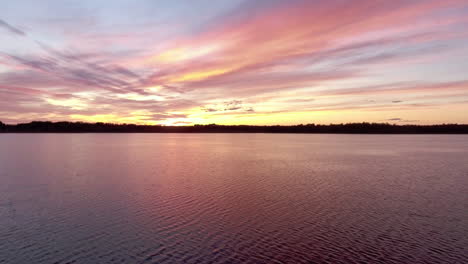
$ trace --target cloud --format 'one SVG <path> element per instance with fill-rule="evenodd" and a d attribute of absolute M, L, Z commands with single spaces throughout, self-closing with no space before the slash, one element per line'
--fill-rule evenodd
<path fill-rule="evenodd" d="M 134 84 L 139 82 L 139 76 L 131 71 L 119 65 L 105 64 L 96 63 L 73 53 L 63 53 L 51 50 L 47 50 L 47 56 L 37 56 L 15 55 L 5 54 L 4 56 L 11 64 L 15 64 L 28 68 L 42 74 L 37 76 L 41 79 L 62 79 L 57 84 L 62 85 L 87 87 L 92 89 L 99 88 L 118 93 L 124 92 L 128 89 L 132 89 Z M 18 74 L 17 72 L 12 74 Z"/>
<path fill-rule="evenodd" d="M 232 101 L 228 101 L 218 104 L 211 104 L 207 106 L 201 107 L 202 110 L 209 113 L 222 112 L 240 111 L 245 112 L 254 112 L 254 111 L 253 107 L 245 105 L 242 100 L 230 100 Z"/>
<path fill-rule="evenodd" d="M 156 114 L 152 114 L 142 119 L 148 119 L 153 121 L 157 121 L 169 119 L 176 118 L 187 118 L 187 115 L 185 114 L 173 114 L 160 113 Z"/>
<path fill-rule="evenodd" d="M 330 80 L 350 79 L 363 76 L 363 70 L 353 68 L 357 66 L 368 66 L 375 63 L 404 61 L 411 57 L 433 55 L 435 48 L 397 51 L 386 51 L 376 55 L 365 56 L 369 50 L 421 44 L 433 41 L 444 40 L 447 34 L 431 31 L 415 31 L 404 21 L 415 21 L 424 25 L 428 23 L 423 17 L 428 13 L 437 12 L 445 8 L 451 8 L 462 5 L 463 1 L 453 1 L 443 5 L 433 1 L 395 1 L 391 3 L 377 4 L 373 1 L 353 1 L 348 4 L 341 1 L 330 1 L 323 3 L 304 1 L 291 1 L 286 4 L 280 1 L 263 1 L 252 3 L 244 3 L 213 27 L 193 38 L 180 40 L 177 46 L 169 50 L 164 54 L 177 54 L 181 50 L 185 56 L 174 56 L 169 69 L 163 68 L 146 82 L 158 84 L 174 81 L 179 88 L 184 91 L 215 89 L 225 92 L 229 96 L 247 96 L 275 90 L 294 89 L 316 85 L 330 75 Z M 376 38 L 364 38 L 360 41 L 349 41 L 356 35 L 365 35 L 379 30 L 400 29 L 409 29 L 400 33 Z M 199 56 L 200 47 L 214 47 L 212 52 Z M 199 54 L 193 59 L 185 54 Z M 315 66 L 320 70 L 303 70 Z M 325 68 L 319 68 L 324 64 L 332 65 Z M 236 16 L 247 10 L 247 14 Z M 347 60 L 347 65 L 339 62 Z"/>
<path fill-rule="evenodd" d="M 0 42 L 0 99 L 18 104 L 8 103 L 7 107 L 18 112 L 18 117 L 24 118 L 24 113 L 52 113 L 57 118 L 75 114 L 73 119 L 94 120 L 110 119 L 124 121 L 172 121 L 193 118 L 198 121 L 215 116 L 271 116 L 272 120 L 277 113 L 336 111 L 387 111 L 424 109 L 443 104 L 457 103 L 467 93 L 468 83 L 460 72 L 464 67 L 455 52 L 463 53 L 463 42 L 468 36 L 463 29 L 467 21 L 462 11 L 452 12 L 468 6 L 464 0 L 437 1 L 433 0 L 355 0 L 351 1 L 260 0 L 241 2 L 238 6 L 203 21 L 194 26 L 179 18 L 180 23 L 159 24 L 154 21 L 133 20 L 115 21 L 110 14 L 119 8 L 102 12 L 82 13 L 66 22 L 52 15 L 46 24 L 35 25 L 35 34 L 27 34 L 29 42 L 18 48 Z M 0 27 L 14 34 L 26 34 L 0 19 Z M 441 72 L 442 65 L 457 65 L 449 74 Z M 164 39 L 161 35 L 163 31 L 169 32 Z"/>
<path fill-rule="evenodd" d="M 458 91 L 468 91 L 468 80 L 462 80 L 460 81 L 427 83 L 423 82 L 401 83 L 389 83 L 381 85 L 377 85 L 364 87 L 350 88 L 339 89 L 317 92 L 317 94 L 329 96 L 360 95 L 367 95 L 390 94 L 410 94 L 425 93 L 429 92 L 434 93 L 444 93 Z M 401 103 L 398 100 L 393 103 Z"/>
<path fill-rule="evenodd" d="M 1 19 L 0 20 L 0 27 L 4 28 L 5 29 L 11 33 L 14 34 L 22 36 L 25 36 L 26 34 L 25 32 L 11 25 L 5 21 Z"/>
<path fill-rule="evenodd" d="M 393 121 L 405 123 L 416 123 L 421 121 L 417 120 L 408 120 L 400 118 L 392 118 L 384 120 L 387 121 Z"/>

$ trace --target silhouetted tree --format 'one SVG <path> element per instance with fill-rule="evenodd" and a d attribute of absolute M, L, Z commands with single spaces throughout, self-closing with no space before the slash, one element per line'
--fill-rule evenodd
<path fill-rule="evenodd" d="M 34 121 L 33 122 L 13 125 L 7 125 L 0 122 L 0 132 L 31 133 L 42 133 L 46 132 L 61 133 L 104 133 L 108 132 L 117 133 L 335 133 L 368 134 L 468 134 L 468 125 L 449 124 L 435 125 L 394 125 L 386 123 L 361 123 L 339 124 L 322 125 L 314 124 L 303 124 L 292 126 L 281 126 L 277 125 L 269 126 L 253 126 L 243 125 L 229 126 L 212 124 L 206 125 L 182 126 L 139 125 L 131 124 L 94 123 L 74 122 L 62 122 Z"/>

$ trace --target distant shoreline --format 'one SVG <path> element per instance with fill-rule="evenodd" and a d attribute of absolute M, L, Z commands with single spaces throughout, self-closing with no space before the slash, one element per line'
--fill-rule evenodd
<path fill-rule="evenodd" d="M 281 133 L 294 134 L 468 134 L 468 124 L 462 124 L 419 125 L 397 125 L 385 123 L 359 123 L 337 124 L 323 125 L 313 124 L 286 126 L 275 125 L 271 126 L 229 125 L 218 125 L 214 124 L 206 125 L 180 126 L 144 125 L 126 124 L 98 123 L 70 122 L 62 122 L 34 121 L 33 122 L 13 125 L 5 124 L 0 122 L 0 133 L 262 133 L 277 134 Z"/>

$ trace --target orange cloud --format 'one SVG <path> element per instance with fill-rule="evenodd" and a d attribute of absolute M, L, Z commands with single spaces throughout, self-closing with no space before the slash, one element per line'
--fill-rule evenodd
<path fill-rule="evenodd" d="M 219 16 L 208 23 L 191 27 L 181 35 L 167 39 L 148 36 L 153 32 L 158 36 L 172 27 L 154 29 L 149 26 L 137 26 L 138 30 L 107 33 L 67 33 L 67 47 L 59 50 L 39 43 L 40 53 L 16 55 L 1 51 L 1 65 L 7 72 L 0 72 L 0 98 L 5 102 L 0 110 L 8 108 L 20 111 L 50 111 L 61 117 L 69 116 L 75 120 L 126 121 L 177 124 L 199 122 L 218 116 L 216 120 L 228 122 L 234 115 L 260 121 L 282 113 L 300 113 L 304 118 L 312 111 L 368 110 L 389 111 L 397 109 L 408 110 L 433 105 L 432 101 L 420 98 L 423 93 L 437 94 L 448 103 L 458 103 L 456 96 L 446 98 L 445 94 L 463 94 L 467 89 L 466 81 L 447 75 L 437 78 L 435 60 L 439 59 L 447 65 L 458 59 L 450 57 L 456 49 L 468 36 L 463 28 L 468 20 L 453 9 L 468 6 L 466 0 L 397 0 L 313 1 L 307 0 L 273 1 L 246 1 L 231 13 Z M 250 103 L 256 112 L 239 110 L 235 113 L 226 113 L 203 111 L 203 107 L 236 100 Z M 390 97 L 416 96 L 417 103 L 396 105 L 391 103 Z M 425 80 L 411 72 L 424 71 Z M 181 117 L 168 114 L 174 112 L 187 114 Z M 25 102 L 16 108 L 14 101 Z M 439 82 L 444 77 L 450 81 Z"/>

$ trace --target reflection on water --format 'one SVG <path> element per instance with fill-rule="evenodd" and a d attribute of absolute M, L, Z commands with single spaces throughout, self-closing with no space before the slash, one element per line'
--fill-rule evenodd
<path fill-rule="evenodd" d="M 297 135 L 223 134 L 2 134 L 0 140 L 0 263 L 311 263 L 352 263 L 367 262 L 398 263 L 468 263 L 468 136 L 376 135 Z"/>

